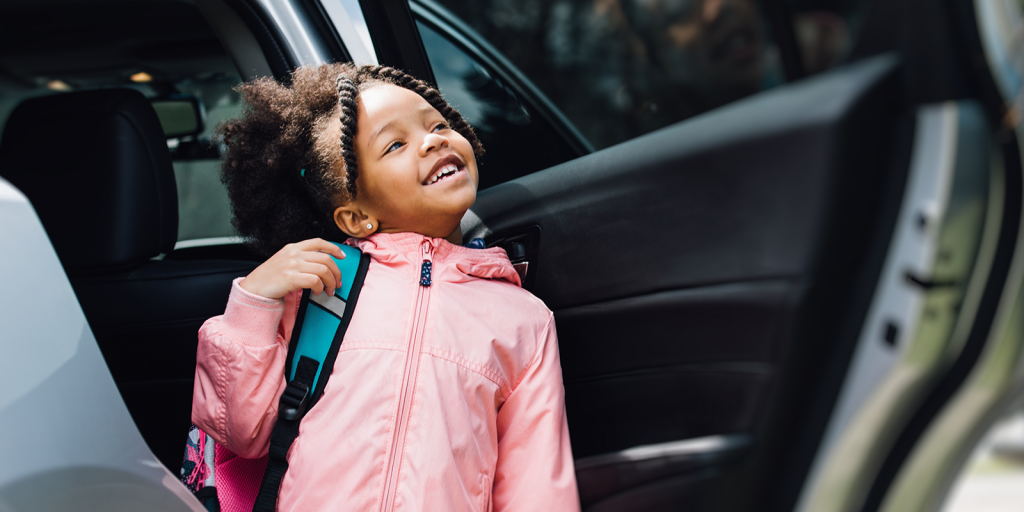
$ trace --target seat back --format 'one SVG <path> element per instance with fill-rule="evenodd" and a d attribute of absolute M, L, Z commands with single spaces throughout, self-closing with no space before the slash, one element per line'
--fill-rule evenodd
<path fill-rule="evenodd" d="M 174 261 L 153 259 L 173 250 L 177 237 L 178 215 L 174 173 L 165 138 L 155 112 L 142 94 L 132 89 L 107 89 L 54 95 L 26 100 L 10 115 L 0 146 L 0 174 L 25 194 L 33 204 L 62 263 L 111 372 L 139 430 L 156 456 L 174 473 L 180 469 L 183 441 L 188 434 L 198 329 L 207 318 L 223 313 L 233 278 L 246 275 L 257 262 L 217 260 Z"/>

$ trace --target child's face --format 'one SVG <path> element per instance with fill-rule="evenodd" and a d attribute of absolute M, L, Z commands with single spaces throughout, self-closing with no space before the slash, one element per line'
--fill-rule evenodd
<path fill-rule="evenodd" d="M 477 166 L 472 146 L 465 138 L 448 126 L 441 114 L 415 92 L 389 84 L 382 84 L 359 93 L 357 131 L 354 146 L 359 170 L 357 206 L 374 227 L 373 231 L 394 232 L 411 231 L 434 237 L 447 237 L 457 229 L 464 213 L 475 201 L 478 179 Z"/>

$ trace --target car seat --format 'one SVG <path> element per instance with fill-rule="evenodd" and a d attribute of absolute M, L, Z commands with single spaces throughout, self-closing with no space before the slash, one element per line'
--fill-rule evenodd
<path fill-rule="evenodd" d="M 207 318 L 223 313 L 233 278 L 246 275 L 258 264 L 254 261 L 204 260 L 177 261 L 159 259 L 173 250 L 177 239 L 178 209 L 174 173 L 165 137 L 155 112 L 144 95 L 132 89 L 106 89 L 38 97 L 24 101 L 11 114 L 0 143 L 0 174 L 23 192 L 32 203 L 60 259 L 123 398 L 144 439 L 161 462 L 176 474 L 180 470 L 184 443 L 189 427 L 198 329 Z"/>

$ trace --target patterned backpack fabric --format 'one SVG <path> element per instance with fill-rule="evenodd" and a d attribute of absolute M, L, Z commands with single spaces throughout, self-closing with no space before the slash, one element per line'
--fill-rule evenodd
<path fill-rule="evenodd" d="M 212 439 L 195 425 L 191 424 L 186 444 L 186 448 L 180 476 L 182 483 L 195 495 L 208 511 L 217 512 L 221 510 L 217 502 L 216 490 L 214 486 L 215 464 L 215 445 Z"/>
<path fill-rule="evenodd" d="M 252 510 L 257 496 L 268 459 L 264 457 L 257 459 L 244 459 L 215 443 L 211 437 L 192 423 L 190 429 L 181 474 L 181 480 L 205 507 L 209 512 L 248 512 Z"/>
<path fill-rule="evenodd" d="M 342 274 L 342 284 L 332 298 L 323 294 L 311 297 L 309 290 L 304 291 L 292 337 L 285 366 L 286 377 L 289 381 L 279 407 L 279 417 L 271 437 L 271 453 L 285 454 L 298 432 L 298 426 L 304 412 L 315 404 L 330 375 L 334 359 L 328 354 L 337 354 L 356 303 L 369 262 L 369 256 L 352 247 L 336 244 L 347 254 L 344 260 L 335 259 Z M 213 438 L 192 423 L 188 436 L 180 478 L 209 512 L 244 512 L 275 509 L 279 481 L 288 467 L 284 456 L 279 456 L 272 461 L 269 455 L 254 460 L 242 458 L 215 442 Z M 295 394 L 289 392 L 296 385 L 305 389 L 301 403 L 293 403 Z"/>

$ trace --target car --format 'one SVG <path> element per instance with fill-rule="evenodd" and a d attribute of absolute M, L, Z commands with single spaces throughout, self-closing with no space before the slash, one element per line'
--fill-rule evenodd
<path fill-rule="evenodd" d="M 524 285 L 555 312 L 579 493 L 584 510 L 921 511 L 939 508 L 974 447 L 997 419 L 1013 411 L 1022 390 L 1024 298 L 1022 99 L 1024 8 L 1018 0 L 517 0 L 80 0 L 13 0 L 0 5 L 0 181 L 0 316 L 5 326 L 0 363 L 0 430 L 10 462 L 0 467 L 0 510 L 204 510 L 178 480 L 191 403 L 198 326 L 222 311 L 231 282 L 261 262 L 233 232 L 229 203 L 217 172 L 222 146 L 213 133 L 217 123 L 242 112 L 235 84 L 263 76 L 285 81 L 295 67 L 336 61 L 395 66 L 435 84 L 476 129 L 485 148 L 478 199 L 461 223 L 465 235 L 505 249 L 525 273 Z"/>

